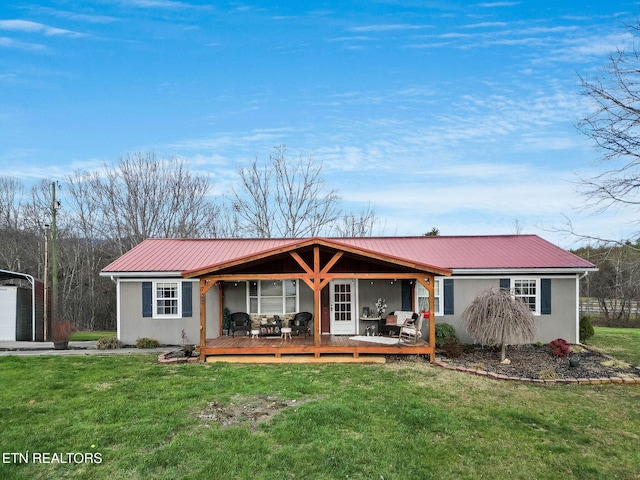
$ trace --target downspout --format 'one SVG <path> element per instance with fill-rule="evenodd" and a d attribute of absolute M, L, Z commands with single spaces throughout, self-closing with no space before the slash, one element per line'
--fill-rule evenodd
<path fill-rule="evenodd" d="M 25 276 L 31 285 L 32 297 L 32 341 L 36 341 L 36 313 L 35 284 L 35 280 L 33 276 L 25 274 Z"/>
<path fill-rule="evenodd" d="M 576 276 L 576 308 L 576 336 L 575 343 L 578 344 L 580 343 L 580 281 L 588 275 L 590 271 L 585 270 L 583 274 Z"/>
<path fill-rule="evenodd" d="M 117 337 L 120 341 L 120 327 L 121 320 L 120 297 L 120 290 L 119 279 L 114 278 L 114 276 L 110 275 L 111 280 L 116 286 L 116 321 L 117 333 Z"/>

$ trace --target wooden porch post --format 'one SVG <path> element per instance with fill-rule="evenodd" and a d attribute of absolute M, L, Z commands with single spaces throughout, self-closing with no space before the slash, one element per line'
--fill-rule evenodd
<path fill-rule="evenodd" d="M 219 302 L 218 309 L 219 327 L 219 331 L 218 335 L 221 336 L 223 335 L 223 316 L 224 294 L 224 281 L 217 282 L 218 290 Z"/>
<path fill-rule="evenodd" d="M 206 281 L 201 277 L 199 281 L 200 291 L 200 350 L 199 361 L 205 361 L 205 355 L 204 351 L 206 344 Z"/>
<path fill-rule="evenodd" d="M 428 278 L 429 280 L 429 289 L 428 287 L 429 295 L 429 344 L 433 351 L 430 355 L 430 361 L 432 364 L 435 360 L 435 294 L 434 296 L 435 288 L 435 278 L 433 274 L 430 274 Z"/>
<path fill-rule="evenodd" d="M 320 295 L 321 286 L 320 269 L 320 262 L 319 247 L 315 246 L 314 249 L 314 263 L 313 270 L 314 276 L 313 280 L 314 290 L 314 345 L 319 348 L 321 341 L 321 318 Z"/>
<path fill-rule="evenodd" d="M 435 278 L 433 274 L 428 273 L 425 277 L 420 277 L 416 278 L 417 282 L 423 285 L 424 288 L 428 290 L 429 296 L 429 346 L 433 349 L 433 353 L 430 354 L 430 362 L 435 362 L 435 300 L 434 296 L 435 288 Z"/>

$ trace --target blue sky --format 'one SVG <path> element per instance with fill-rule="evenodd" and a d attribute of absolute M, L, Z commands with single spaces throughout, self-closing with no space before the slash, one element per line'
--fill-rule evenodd
<path fill-rule="evenodd" d="M 534 233 L 567 247 L 575 241 L 549 230 L 563 224 L 565 215 L 585 234 L 614 238 L 629 236 L 636 230 L 631 213 L 617 212 L 594 216 L 580 210 L 586 201 L 575 191 L 577 178 L 601 171 L 593 145 L 574 126 L 590 107 L 580 93 L 578 74 L 594 79 L 612 51 L 632 44 L 624 24 L 633 23 L 640 12 L 638 3 L 622 1 L 514 1 L 478 2 L 410 0 L 323 2 L 208 2 L 163 0 L 13 1 L 0 5 L 0 175 L 16 176 L 28 183 L 43 177 L 61 177 L 76 169 L 94 168 L 132 152 L 154 150 L 157 154 L 187 158 L 192 170 L 211 174 L 217 195 L 226 192 L 235 180 L 236 168 L 258 156 L 266 159 L 276 145 L 286 144 L 291 157 L 310 156 L 323 163 L 327 183 L 343 197 L 346 209 L 359 210 L 370 201 L 381 220 L 377 234 L 417 236 L 436 227 L 445 235 L 514 233 L 516 220 L 524 233 Z"/>

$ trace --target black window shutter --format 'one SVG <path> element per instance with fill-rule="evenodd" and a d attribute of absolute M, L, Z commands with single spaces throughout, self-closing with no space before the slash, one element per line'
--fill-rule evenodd
<path fill-rule="evenodd" d="M 142 282 L 142 317 L 153 317 L 153 303 L 152 282 Z"/>
<path fill-rule="evenodd" d="M 412 311 L 412 286 L 410 280 L 403 280 L 401 284 L 401 305 L 402 311 Z"/>
<path fill-rule="evenodd" d="M 510 279 L 508 278 L 501 278 L 500 281 L 500 289 L 503 290 L 509 290 L 510 288 Z"/>
<path fill-rule="evenodd" d="M 444 315 L 454 315 L 454 283 L 453 279 L 444 279 L 443 282 L 444 304 Z"/>
<path fill-rule="evenodd" d="M 192 282 L 188 282 L 182 281 L 182 317 L 192 317 Z"/>
<path fill-rule="evenodd" d="M 543 278 L 541 281 L 541 314 L 551 314 L 551 279 L 547 278 Z"/>

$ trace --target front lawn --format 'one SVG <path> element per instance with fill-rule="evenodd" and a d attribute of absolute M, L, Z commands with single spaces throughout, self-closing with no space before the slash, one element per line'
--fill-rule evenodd
<path fill-rule="evenodd" d="M 594 478 L 638 478 L 640 467 L 640 388 L 636 386 L 538 386 L 502 382 L 438 368 L 420 360 L 377 365 L 244 365 L 222 364 L 158 365 L 155 356 L 138 356 L 0 357 L 0 425 L 3 461 L 0 465 L 0 478 L 31 479 L 67 478 L 100 479 L 238 478 L 243 479 L 365 479 L 488 478 L 495 479 Z M 273 409 L 283 401 L 290 405 L 255 427 L 248 423 L 225 426 L 215 420 L 223 417 L 219 407 L 231 407 L 240 412 L 251 399 L 259 399 Z M 72 459 L 71 463 L 51 463 L 56 453 L 60 459 Z M 100 458 L 101 463 L 89 463 L 86 458 Z"/>
<path fill-rule="evenodd" d="M 112 337 L 117 335 L 117 332 L 113 331 L 77 331 L 72 334 L 70 341 L 92 341 L 107 337 Z"/>
<path fill-rule="evenodd" d="M 627 328 L 594 327 L 595 335 L 587 341 L 587 345 L 595 347 L 599 350 L 607 353 L 620 360 L 626 361 L 636 366 L 640 366 L 640 329 Z"/>

